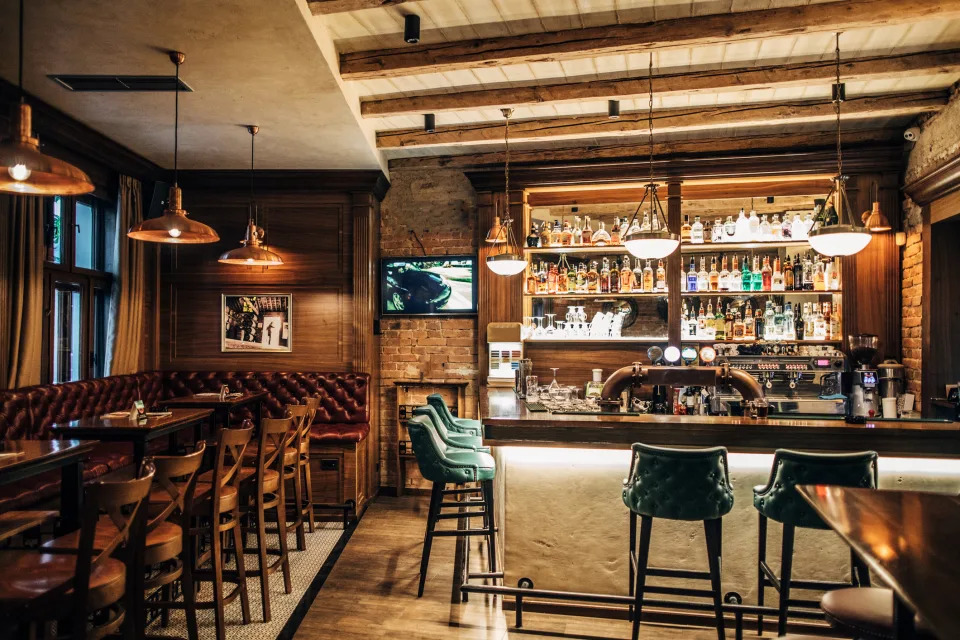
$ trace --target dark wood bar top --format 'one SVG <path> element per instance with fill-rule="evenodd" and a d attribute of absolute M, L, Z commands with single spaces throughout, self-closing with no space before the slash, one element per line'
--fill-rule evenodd
<path fill-rule="evenodd" d="M 512 390 L 491 388 L 480 394 L 480 412 L 484 428 L 484 442 L 489 445 L 579 447 L 625 449 L 635 442 L 666 446 L 725 446 L 733 452 L 771 452 L 778 448 L 825 451 L 873 450 L 889 456 L 960 457 L 960 422 L 925 420 L 877 420 L 859 424 L 848 424 L 841 419 L 783 418 L 754 419 L 722 416 L 604 415 L 578 415 L 531 412 Z"/>

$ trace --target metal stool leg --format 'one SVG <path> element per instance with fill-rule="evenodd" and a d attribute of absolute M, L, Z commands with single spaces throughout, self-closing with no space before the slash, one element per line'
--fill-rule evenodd
<path fill-rule="evenodd" d="M 785 524 L 783 528 L 781 563 L 779 603 L 778 635 L 783 637 L 786 633 L 789 599 L 791 587 L 791 578 L 795 530 L 795 526 Z"/>
<path fill-rule="evenodd" d="M 495 526 L 494 499 L 494 493 L 493 480 L 482 482 L 483 495 L 484 501 L 485 520 L 487 527 L 487 535 L 489 562 L 489 571 L 492 573 L 497 571 L 497 552 Z"/>
<path fill-rule="evenodd" d="M 765 574 L 763 570 L 763 565 L 766 561 L 767 533 L 767 527 L 768 521 L 766 517 L 760 513 L 758 527 L 758 547 L 757 586 L 757 602 L 760 607 L 764 606 L 764 601 L 766 578 Z M 758 614 L 757 619 L 757 635 L 762 637 L 763 631 L 763 614 Z"/>
<path fill-rule="evenodd" d="M 722 553 L 722 519 L 704 520 L 704 527 L 708 556 L 708 560 L 711 584 L 713 595 L 714 608 L 716 619 L 718 640 L 724 640 L 725 634 L 724 616 L 723 612 L 721 571 Z"/>

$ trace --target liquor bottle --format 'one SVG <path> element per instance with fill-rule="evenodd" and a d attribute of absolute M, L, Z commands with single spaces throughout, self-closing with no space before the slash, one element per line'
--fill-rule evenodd
<path fill-rule="evenodd" d="M 698 318 L 694 314 L 692 307 L 690 310 L 690 315 L 687 321 L 687 334 L 690 339 L 694 339 L 697 337 L 698 323 Z M 701 313 L 702 311 L 702 305 L 701 307 Z"/>
<path fill-rule="evenodd" d="M 815 266 L 809 254 L 804 257 L 803 270 L 803 290 L 808 291 L 814 290 L 814 282 L 813 282 Z"/>
<path fill-rule="evenodd" d="M 540 247 L 547 247 L 551 246 L 553 240 L 551 227 L 549 221 L 545 221 L 541 224 L 540 233 Z"/>
<path fill-rule="evenodd" d="M 826 327 L 825 318 L 818 304 L 815 310 L 814 327 L 814 338 L 818 340 L 822 340 L 826 338 Z"/>
<path fill-rule="evenodd" d="M 769 257 L 764 256 L 761 272 L 762 291 L 772 291 L 772 271 L 769 262 Z"/>
<path fill-rule="evenodd" d="M 701 257 L 700 265 L 700 269 L 697 275 L 697 291 L 700 292 L 709 290 L 709 275 L 705 267 L 705 257 Z"/>
<path fill-rule="evenodd" d="M 621 232 L 619 218 L 618 216 L 614 218 L 614 222 L 613 226 L 610 231 L 610 244 L 617 245 L 621 245 Z"/>
<path fill-rule="evenodd" d="M 738 260 L 735 254 L 732 259 L 732 269 L 730 273 L 729 286 L 729 290 L 737 292 L 741 291 L 743 286 L 742 277 L 742 273 L 738 266 Z"/>
<path fill-rule="evenodd" d="M 766 214 L 761 216 L 760 226 L 759 226 L 760 240 L 765 241 L 769 241 L 771 238 L 771 226 L 767 218 Z"/>
<path fill-rule="evenodd" d="M 600 279 L 599 289 L 600 293 L 610 293 L 610 267 L 608 258 L 605 256 L 602 260 L 602 265 L 599 273 Z"/>
<path fill-rule="evenodd" d="M 667 292 L 668 289 L 666 281 L 666 277 L 664 263 L 661 258 L 658 262 L 658 266 L 656 270 L 656 291 L 661 292 Z"/>
<path fill-rule="evenodd" d="M 702 300 L 701 300 L 697 317 L 697 325 L 696 336 L 699 338 L 705 337 L 706 333 L 706 316 Z"/>
<path fill-rule="evenodd" d="M 653 292 L 654 282 L 654 273 L 649 260 L 647 260 L 643 271 L 643 292 Z"/>
<path fill-rule="evenodd" d="M 787 255 L 783 268 L 784 290 L 787 291 L 794 291 L 794 272 L 790 257 Z"/>
<path fill-rule="evenodd" d="M 534 268 L 532 264 L 528 270 L 526 281 L 526 294 L 536 294 L 537 290 L 538 279 Z"/>
<path fill-rule="evenodd" d="M 755 211 L 751 210 L 748 220 L 749 236 L 749 241 L 756 241 L 760 239 L 760 221 Z"/>
<path fill-rule="evenodd" d="M 791 233 L 792 239 L 797 240 L 806 239 L 806 233 L 804 227 L 803 220 L 799 214 L 795 214 L 791 223 Z"/>
<path fill-rule="evenodd" d="M 599 229 L 592 234 L 591 243 L 596 246 L 604 246 L 610 243 L 610 234 L 606 231 L 604 223 L 601 221 L 599 224 Z"/>
<path fill-rule="evenodd" d="M 748 256 L 744 255 L 742 264 L 741 287 L 741 291 L 752 291 L 752 274 Z"/>
<path fill-rule="evenodd" d="M 796 340 L 800 341 L 804 340 L 805 322 L 803 308 L 798 306 L 798 312 L 794 318 L 794 336 Z"/>
<path fill-rule="evenodd" d="M 801 256 L 797 254 L 793 266 L 793 279 L 794 285 L 793 290 L 803 290 L 803 268 Z"/>
<path fill-rule="evenodd" d="M 570 246 L 572 243 L 573 234 L 568 221 L 564 221 L 560 235 L 560 244 L 564 246 Z"/>
<path fill-rule="evenodd" d="M 804 333 L 807 340 L 815 339 L 815 318 L 813 309 L 810 303 L 804 303 L 804 322 L 805 324 Z"/>
<path fill-rule="evenodd" d="M 726 256 L 722 256 L 721 261 L 721 269 L 719 275 L 718 285 L 720 291 L 728 291 L 731 289 L 730 284 L 730 273 L 727 268 L 727 260 Z"/>
<path fill-rule="evenodd" d="M 824 302 L 822 306 L 822 314 L 824 318 L 824 326 L 825 330 L 824 337 L 829 340 L 833 340 L 833 336 L 831 332 L 832 328 L 831 315 L 831 308 L 829 302 Z"/>
<path fill-rule="evenodd" d="M 609 272 L 609 289 L 610 293 L 617 293 L 621 291 L 620 276 L 620 266 L 615 260 Z"/>
<path fill-rule="evenodd" d="M 629 255 L 624 255 L 622 262 L 622 266 L 620 276 L 620 291 L 623 292 L 628 293 L 633 291 L 635 286 L 633 272 L 630 267 L 630 260 Z"/>
<path fill-rule="evenodd" d="M 632 290 L 636 292 L 643 292 L 643 270 L 640 259 L 636 257 L 634 264 L 632 286 Z"/>
<path fill-rule="evenodd" d="M 774 323 L 774 334 L 778 340 L 782 340 L 786 339 L 786 332 L 785 315 L 781 306 L 775 306 Z"/>
<path fill-rule="evenodd" d="M 703 225 L 703 239 L 704 243 L 712 243 L 712 225 L 709 220 L 704 220 Z"/>
<path fill-rule="evenodd" d="M 550 263 L 547 279 L 547 294 L 556 294 L 558 285 L 558 265 L 555 263 Z"/>
<path fill-rule="evenodd" d="M 756 340 L 756 329 L 752 307 L 750 302 L 748 299 L 744 312 L 744 340 Z"/>
<path fill-rule="evenodd" d="M 729 304 L 727 304 L 724 316 L 725 330 L 727 340 L 734 340 L 734 315 L 731 309 Z"/>
<path fill-rule="evenodd" d="M 538 232 L 535 224 L 531 224 L 531 230 L 526 240 L 527 247 L 534 248 L 538 247 L 540 243 L 540 236 Z"/>
<path fill-rule="evenodd" d="M 706 337 L 712 339 L 716 336 L 715 316 L 713 306 L 712 299 L 708 298 L 705 320 L 705 331 Z"/>
<path fill-rule="evenodd" d="M 825 277 L 823 263 L 822 261 L 818 260 L 813 275 L 813 291 L 823 291 L 826 289 L 825 284 Z"/>
<path fill-rule="evenodd" d="M 712 256 L 711 261 L 711 268 L 708 275 L 709 291 L 719 291 L 719 272 L 717 271 L 716 258 Z"/>
<path fill-rule="evenodd" d="M 771 238 L 776 241 L 782 240 L 782 226 L 778 215 L 774 214 L 771 219 L 770 226 Z"/>
<path fill-rule="evenodd" d="M 695 258 L 690 258 L 690 268 L 686 275 L 687 289 L 688 292 L 694 292 L 698 291 L 698 280 L 697 271 L 695 265 Z"/>
<path fill-rule="evenodd" d="M 723 242 L 724 236 L 725 235 L 724 228 L 724 222 L 720 217 L 716 218 L 712 227 L 712 242 L 717 243 Z"/>
<path fill-rule="evenodd" d="M 741 312 L 737 311 L 733 324 L 733 341 L 742 341 L 746 339 L 746 327 Z"/>
<path fill-rule="evenodd" d="M 651 231 L 656 232 L 660 231 L 660 219 L 651 206 Z"/>
<path fill-rule="evenodd" d="M 765 323 L 763 314 L 759 308 L 755 311 L 754 322 L 754 332 L 755 338 L 759 340 L 764 339 L 765 333 Z"/>
<path fill-rule="evenodd" d="M 839 291 L 841 287 L 840 268 L 840 259 L 835 257 L 832 262 L 833 266 L 831 274 L 828 288 L 833 291 Z"/>
<path fill-rule="evenodd" d="M 581 236 L 583 245 L 589 245 L 592 243 L 593 229 L 592 229 L 589 216 L 585 216 L 584 219 L 585 221 Z"/>
<path fill-rule="evenodd" d="M 588 291 L 587 274 L 586 265 L 582 262 L 578 265 L 576 277 L 576 293 L 585 293 Z"/>
<path fill-rule="evenodd" d="M 763 291 L 763 273 L 760 269 L 760 256 L 753 256 L 753 269 L 749 270 L 753 272 L 753 286 L 749 287 L 751 291 Z"/>
<path fill-rule="evenodd" d="M 572 231 L 571 245 L 578 245 L 582 244 L 583 240 L 583 231 L 580 225 L 581 219 L 579 216 L 575 216 L 575 223 L 574 227 Z"/>
<path fill-rule="evenodd" d="M 778 257 L 774 259 L 774 265 L 771 280 L 771 291 L 784 291 L 785 289 L 784 276 L 781 270 L 781 265 Z"/>
<path fill-rule="evenodd" d="M 715 339 L 719 341 L 725 341 L 727 338 L 726 325 L 725 316 L 719 298 L 717 298 L 716 313 L 714 321 L 715 333 Z"/>
<path fill-rule="evenodd" d="M 842 321 L 841 302 L 837 299 L 834 303 L 831 318 L 832 326 L 830 330 L 832 336 L 836 339 L 842 339 Z"/>
<path fill-rule="evenodd" d="M 772 301 L 768 299 L 766 302 L 763 316 L 764 322 L 764 338 L 768 340 L 775 338 L 775 329 L 774 325 L 775 313 Z"/>
<path fill-rule="evenodd" d="M 571 293 L 576 292 L 577 280 L 577 270 L 565 260 L 566 256 L 563 256 L 566 265 L 567 271 L 567 291 Z"/>
<path fill-rule="evenodd" d="M 695 216 L 693 226 L 692 224 L 691 231 L 690 242 L 693 244 L 700 244 L 704 243 L 704 227 L 700 220 L 699 216 Z"/>
<path fill-rule="evenodd" d="M 745 215 L 744 209 L 740 208 L 736 222 L 735 241 L 740 242 L 745 242 L 750 240 L 750 224 L 748 219 Z"/>
<path fill-rule="evenodd" d="M 784 240 L 788 240 L 792 239 L 792 229 L 793 227 L 792 222 L 790 219 L 791 215 L 784 213 L 783 220 L 781 226 L 781 236 Z M 791 214 L 794 216 L 796 214 Z"/>
<path fill-rule="evenodd" d="M 587 293 L 599 293 L 599 284 L 600 276 L 597 269 L 599 267 L 596 260 L 590 262 L 590 267 L 586 275 Z"/>
<path fill-rule="evenodd" d="M 727 216 L 726 220 L 724 223 L 723 228 L 724 232 L 722 240 L 729 242 L 734 240 L 736 232 L 736 224 L 732 216 Z"/>
<path fill-rule="evenodd" d="M 815 223 L 815 218 L 814 214 L 810 212 L 806 212 L 804 215 L 803 224 L 803 239 L 807 239 L 812 228 Z"/>
<path fill-rule="evenodd" d="M 683 224 L 681 227 L 681 242 L 689 243 L 691 239 L 691 235 L 692 227 L 689 221 L 689 216 L 685 214 Z"/>
<path fill-rule="evenodd" d="M 538 285 L 537 292 L 541 294 L 547 293 L 547 285 L 548 281 L 547 270 L 544 261 L 540 261 L 539 265 L 538 276 Z"/>

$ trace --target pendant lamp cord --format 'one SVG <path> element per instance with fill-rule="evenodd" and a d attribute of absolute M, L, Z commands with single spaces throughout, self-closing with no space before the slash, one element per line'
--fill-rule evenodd
<path fill-rule="evenodd" d="M 840 117 L 841 111 L 842 93 L 840 71 L 840 48 L 839 44 L 840 36 L 840 32 L 836 32 L 835 60 L 836 80 L 836 86 L 834 100 L 835 111 L 836 115 L 837 137 L 837 150 L 838 176 L 842 176 L 843 172 L 842 165 L 841 126 L 841 121 Z"/>
<path fill-rule="evenodd" d="M 255 131 L 253 127 L 250 127 L 249 130 L 251 135 L 250 178 L 250 206 L 255 225 L 259 223 L 257 209 L 255 205 L 255 201 L 254 192 L 255 194 L 254 183 L 255 179 L 254 174 L 254 155 Z"/>
<path fill-rule="evenodd" d="M 510 207 L 510 176 L 509 172 L 510 162 L 509 127 L 509 121 L 513 112 L 513 108 L 504 108 L 501 111 L 505 119 L 505 132 L 504 136 L 505 146 L 505 207 L 504 218 L 501 224 L 501 231 L 503 231 L 505 238 L 505 242 L 500 253 L 506 253 L 510 251 L 511 239 L 515 239 L 512 230 L 512 223 Z"/>
<path fill-rule="evenodd" d="M 178 133 L 179 111 L 179 73 L 180 63 L 175 61 L 176 68 L 175 79 L 175 127 L 174 131 L 175 135 L 174 158 L 174 185 L 178 185 Z"/>
<path fill-rule="evenodd" d="M 24 46 L 24 0 L 20 0 L 19 7 L 19 30 L 18 53 L 18 85 L 21 101 L 24 101 L 23 78 Z"/>
<path fill-rule="evenodd" d="M 650 183 L 652 186 L 654 179 L 654 153 L 653 130 L 653 93 L 652 72 L 653 66 L 652 51 L 649 56 L 648 75 L 648 88 L 649 92 L 648 109 L 648 123 L 649 155 Z"/>

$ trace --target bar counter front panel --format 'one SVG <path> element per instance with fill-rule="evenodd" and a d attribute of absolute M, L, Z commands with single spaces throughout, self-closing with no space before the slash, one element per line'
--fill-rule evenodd
<path fill-rule="evenodd" d="M 506 584 L 515 586 L 520 578 L 531 578 L 536 588 L 627 594 L 628 511 L 621 499 L 622 484 L 629 472 L 631 443 L 636 442 L 667 446 L 726 446 L 730 451 L 730 473 L 735 492 L 735 507 L 723 520 L 723 590 L 740 592 L 747 603 L 756 603 L 757 531 L 758 515 L 753 505 L 752 487 L 766 484 L 776 447 L 815 451 L 879 451 L 880 488 L 960 493 L 960 423 L 943 422 L 883 421 L 851 426 L 840 420 L 770 419 L 764 420 L 703 416 L 559 415 L 529 412 L 511 390 L 489 389 L 481 398 L 485 443 L 493 446 L 498 468 L 497 495 Z M 844 580 L 849 578 L 849 549 L 833 531 L 797 530 L 794 569 L 796 579 Z M 701 523 L 655 520 L 652 533 L 651 566 L 707 570 L 705 544 Z M 769 524 L 767 554 L 771 566 L 779 568 L 780 524 Z M 776 594 L 768 590 L 767 600 L 773 602 Z"/>

